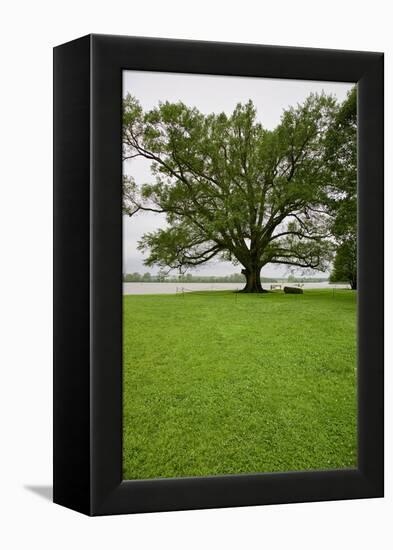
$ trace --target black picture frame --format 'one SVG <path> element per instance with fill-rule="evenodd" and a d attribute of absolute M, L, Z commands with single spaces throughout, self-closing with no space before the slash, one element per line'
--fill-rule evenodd
<path fill-rule="evenodd" d="M 383 178 L 383 53 L 378 53 L 99 35 L 90 35 L 54 48 L 54 502 L 89 515 L 97 515 L 378 497 L 383 496 Z M 357 469 L 127 481 L 122 480 L 122 316 L 121 119 L 122 73 L 125 69 L 155 71 L 349 82 L 358 83 L 358 239 L 359 243 L 358 318 L 358 465 Z"/>

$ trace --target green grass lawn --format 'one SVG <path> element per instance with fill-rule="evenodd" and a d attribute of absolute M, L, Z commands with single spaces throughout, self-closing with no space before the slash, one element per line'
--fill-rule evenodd
<path fill-rule="evenodd" d="M 357 442 L 356 429 L 356 293 L 350 290 L 324 290 L 306 290 L 303 295 L 288 295 L 278 292 L 261 295 L 249 295 L 226 292 L 191 293 L 184 295 L 124 295 L 123 479 L 138 479 L 302 470 L 356 467 Z"/>

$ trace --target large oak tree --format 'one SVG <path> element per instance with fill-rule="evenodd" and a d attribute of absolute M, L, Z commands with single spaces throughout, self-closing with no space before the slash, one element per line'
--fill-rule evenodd
<path fill-rule="evenodd" d="M 284 111 L 279 124 L 274 130 L 267 130 L 257 121 L 254 103 L 238 104 L 230 116 L 224 113 L 207 115 L 182 103 L 161 103 L 154 109 L 144 113 L 137 99 L 128 94 L 123 103 L 123 160 L 143 157 L 151 161 L 152 183 L 137 182 L 130 176 L 124 176 L 123 211 L 131 216 L 142 211 L 166 213 L 167 227 L 144 235 L 138 246 L 149 253 L 146 264 L 167 268 L 184 270 L 195 267 L 215 258 L 241 264 L 246 278 L 245 292 L 263 292 L 259 272 L 268 263 L 324 270 L 329 262 L 331 217 L 326 202 L 327 180 L 325 142 L 327 132 L 338 111 L 337 101 L 330 96 L 313 94 L 302 104 Z"/>

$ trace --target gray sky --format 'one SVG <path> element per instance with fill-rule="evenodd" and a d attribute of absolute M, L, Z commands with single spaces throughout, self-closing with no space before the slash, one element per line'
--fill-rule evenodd
<path fill-rule="evenodd" d="M 224 76 L 196 75 L 139 71 L 123 71 L 123 95 L 130 93 L 137 98 L 145 111 L 155 107 L 159 101 L 177 102 L 179 100 L 190 106 L 196 106 L 203 114 L 223 112 L 231 114 L 238 101 L 244 103 L 251 99 L 257 110 L 257 118 L 265 128 L 272 129 L 278 124 L 283 110 L 290 106 L 303 102 L 310 93 L 323 91 L 336 96 L 339 101 L 343 100 L 353 85 L 344 83 L 304 81 Z M 131 217 L 123 216 L 123 272 L 146 272 L 157 273 L 157 268 L 148 268 L 142 264 L 145 256 L 137 249 L 137 243 L 143 234 L 165 226 L 165 215 L 145 212 Z M 138 157 L 122 164 L 124 173 L 133 176 L 137 183 L 145 183 L 153 181 L 150 171 L 150 161 Z M 203 275 L 225 275 L 240 271 L 241 266 L 234 266 L 230 263 L 212 260 L 191 273 Z M 261 276 L 283 276 L 289 273 L 286 266 L 267 265 L 262 269 Z M 322 274 L 315 272 L 316 276 Z"/>

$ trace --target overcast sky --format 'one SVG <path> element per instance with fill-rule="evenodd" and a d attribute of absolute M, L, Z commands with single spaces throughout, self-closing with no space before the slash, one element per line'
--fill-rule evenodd
<path fill-rule="evenodd" d="M 242 77 L 198 75 L 137 71 L 123 71 L 123 95 L 130 93 L 138 99 L 145 111 L 157 106 L 158 101 L 183 102 L 189 106 L 196 107 L 204 114 L 224 112 L 230 115 L 238 102 L 246 103 L 251 98 L 257 110 L 257 118 L 266 129 L 273 129 L 279 123 L 282 112 L 287 107 L 303 102 L 310 93 L 324 91 L 335 96 L 341 102 L 353 85 L 344 83 L 286 80 Z M 123 272 L 157 273 L 158 268 L 148 268 L 143 265 L 144 256 L 137 249 L 137 243 L 143 234 L 165 226 L 165 215 L 145 212 L 131 217 L 123 216 Z M 133 176 L 137 183 L 145 183 L 153 181 L 153 177 L 150 173 L 150 161 L 140 158 L 127 161 L 123 164 L 123 172 Z M 234 266 L 230 263 L 212 260 L 191 273 L 203 275 L 225 275 L 240 271 L 241 266 Z M 288 274 L 288 267 L 268 265 L 262 269 L 261 276 L 284 276 Z"/>

